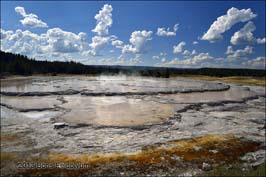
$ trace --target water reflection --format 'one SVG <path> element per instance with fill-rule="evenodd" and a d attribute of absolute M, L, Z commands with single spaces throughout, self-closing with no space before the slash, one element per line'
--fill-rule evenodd
<path fill-rule="evenodd" d="M 64 91 L 69 89 L 78 90 L 85 90 L 91 92 L 158 92 L 163 91 L 184 90 L 184 88 L 193 90 L 202 87 L 207 89 L 213 87 L 218 87 L 213 83 L 211 84 L 202 82 L 186 80 L 179 78 L 154 78 L 144 77 L 122 76 L 109 76 L 87 77 L 83 76 L 67 77 L 34 77 L 26 79 L 8 80 L 4 80 L 1 85 L 1 91 L 6 92 L 49 92 Z"/>
<path fill-rule="evenodd" d="M 159 122 L 169 117 L 173 114 L 175 109 L 172 105 L 168 104 L 164 104 L 158 103 L 151 101 L 146 101 L 139 99 L 133 99 L 119 96 L 115 97 L 93 97 L 71 96 L 64 97 L 68 102 L 61 107 L 72 110 L 61 117 L 64 121 L 72 123 L 82 123 L 103 125 L 122 126 L 139 125 L 156 122 Z"/>

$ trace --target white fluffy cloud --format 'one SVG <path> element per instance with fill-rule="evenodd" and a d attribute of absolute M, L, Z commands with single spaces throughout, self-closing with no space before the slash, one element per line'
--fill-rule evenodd
<path fill-rule="evenodd" d="M 113 22 L 112 17 L 112 13 L 113 9 L 111 5 L 107 4 L 105 4 L 98 13 L 98 14 L 95 15 L 96 23 L 97 24 L 93 30 L 91 30 L 99 35 L 92 37 L 92 41 L 89 45 L 91 50 L 85 51 L 81 54 L 85 56 L 91 55 L 89 56 L 96 56 L 100 55 L 100 51 L 103 50 L 108 43 L 111 42 L 111 44 L 117 48 L 122 48 L 123 44 L 123 42 L 117 39 L 117 37 L 113 35 L 105 36 L 102 35 L 108 35 L 109 33 L 109 29 L 112 25 Z M 114 50 L 111 50 L 111 52 L 114 52 Z"/>
<path fill-rule="evenodd" d="M 116 47 L 117 48 L 122 48 L 123 46 L 123 41 L 119 40 L 113 40 L 112 43 L 112 45 Z"/>
<path fill-rule="evenodd" d="M 159 55 L 152 56 L 152 59 L 157 60 L 159 60 L 164 63 L 165 61 L 166 63 L 166 58 L 167 54 L 168 53 L 162 52 L 161 51 Z"/>
<path fill-rule="evenodd" d="M 33 56 L 36 54 L 44 54 L 50 55 L 48 54 L 68 53 L 81 52 L 87 48 L 87 38 L 86 34 L 82 32 L 77 34 L 70 32 L 64 31 L 59 28 L 53 28 L 44 33 L 39 35 L 31 32 L 27 30 L 25 31 L 20 30 L 12 31 L 6 31 L 1 29 L 1 50 L 9 52 L 18 53 L 24 54 L 29 56 Z"/>
<path fill-rule="evenodd" d="M 256 68 L 265 69 L 266 63 L 265 64 L 266 60 L 266 57 L 257 57 L 257 58 L 246 61 L 241 64 L 245 66 L 245 67 Z"/>
<path fill-rule="evenodd" d="M 173 30 L 176 32 L 178 30 L 179 24 L 178 23 L 174 25 Z"/>
<path fill-rule="evenodd" d="M 241 57 L 243 57 L 249 54 L 252 54 L 253 52 L 253 48 L 249 46 L 247 46 L 243 49 L 239 49 L 235 51 L 233 50 L 232 46 L 228 46 L 227 49 L 226 54 L 228 55 L 227 58 L 229 61 L 233 61 L 240 58 Z"/>
<path fill-rule="evenodd" d="M 213 57 L 208 54 L 210 53 L 201 53 L 191 58 L 185 59 L 186 60 L 181 60 L 177 63 L 180 64 L 190 65 L 194 65 L 198 64 L 198 63 L 208 59 L 213 59 Z"/>
<path fill-rule="evenodd" d="M 197 54 L 197 52 L 194 48 L 192 51 L 186 50 L 184 50 L 182 54 L 183 54 L 185 58 L 188 58 L 192 56 Z"/>
<path fill-rule="evenodd" d="M 115 64 L 128 65 L 136 65 L 142 63 L 143 63 L 142 58 L 142 54 L 137 54 L 132 57 L 128 57 L 130 58 L 125 57 L 125 54 L 121 54 L 117 59 L 115 62 Z"/>
<path fill-rule="evenodd" d="M 143 31 L 136 31 L 132 32 L 131 36 L 129 42 L 130 40 L 131 45 L 128 44 L 123 46 L 122 51 L 122 53 L 144 53 L 146 50 L 145 45 L 147 42 L 148 41 L 152 40 L 152 36 L 153 32 L 151 31 L 141 30 Z"/>
<path fill-rule="evenodd" d="M 194 46 L 195 45 L 198 44 L 198 41 L 193 41 Z"/>
<path fill-rule="evenodd" d="M 3 40 L 7 38 L 8 37 L 13 34 L 13 31 L 12 30 L 6 31 L 2 29 L 1 30 L 1 40 Z"/>
<path fill-rule="evenodd" d="M 24 54 L 24 55 L 28 55 L 32 53 L 32 52 L 36 52 L 38 48 L 42 47 L 41 43 L 40 42 L 45 38 L 44 36 L 40 36 L 29 31 L 28 30 L 24 31 L 20 30 L 12 31 L 6 31 L 1 29 L 1 50 L 8 52 Z"/>
<path fill-rule="evenodd" d="M 63 31 L 62 29 L 58 28 L 52 28 L 54 29 L 49 29 L 46 34 L 47 41 L 53 52 L 66 53 L 70 53 L 82 51 L 87 47 L 87 36 L 85 33 L 81 32 L 77 34 L 71 32 Z"/>
<path fill-rule="evenodd" d="M 83 55 L 87 56 L 88 55 L 96 56 L 100 55 L 100 51 L 111 41 L 115 41 L 117 37 L 112 35 L 113 36 L 102 37 L 104 36 L 95 36 L 92 38 L 92 42 L 88 45 L 91 47 L 91 50 L 90 50 L 83 52 Z"/>
<path fill-rule="evenodd" d="M 228 54 L 233 54 L 234 53 L 233 48 L 232 46 L 228 46 L 227 49 L 228 50 L 224 53 L 226 54 L 230 55 Z"/>
<path fill-rule="evenodd" d="M 189 57 L 197 54 L 196 50 L 192 50 L 192 52 L 191 52 L 188 50 L 184 50 L 184 52 L 182 53 L 187 59 Z"/>
<path fill-rule="evenodd" d="M 99 12 L 100 13 L 96 14 L 94 18 L 97 20 L 97 24 L 95 28 L 92 31 L 98 34 L 99 35 L 107 35 L 109 33 L 109 29 L 112 25 L 113 22 L 112 17 L 112 13 L 113 9 L 111 5 L 105 4 Z"/>
<path fill-rule="evenodd" d="M 142 63 L 143 63 L 142 60 L 142 55 L 140 54 L 136 54 L 134 58 L 129 59 L 129 60 L 128 64 L 131 65 L 136 65 Z"/>
<path fill-rule="evenodd" d="M 1 50 L 14 53 L 18 53 L 26 55 L 30 57 L 36 57 L 37 59 L 42 58 L 59 57 L 64 58 L 68 57 L 73 53 L 79 54 L 89 50 L 89 46 L 86 33 L 82 32 L 78 33 L 78 34 L 66 31 L 59 28 L 52 28 L 48 29 L 46 33 L 38 34 L 33 33 L 27 30 L 25 31 L 19 29 L 15 31 L 6 31 L 1 28 Z M 23 25 L 33 27 L 48 27 L 47 24 L 38 19 L 38 16 L 34 14 L 26 14 L 24 7 L 16 7 L 15 11 L 25 18 L 21 22 Z"/>
<path fill-rule="evenodd" d="M 136 48 L 131 45 L 127 44 L 128 45 L 124 45 L 122 49 L 122 53 L 139 53 L 139 52 Z"/>
<path fill-rule="evenodd" d="M 257 39 L 254 37 L 252 32 L 255 31 L 256 27 L 253 22 L 249 21 L 245 26 L 238 31 L 234 33 L 235 34 L 231 37 L 231 41 L 230 42 L 234 45 L 249 44 L 253 44 L 257 43 L 260 44 L 264 44 L 266 40 L 265 38 L 259 38 Z"/>
<path fill-rule="evenodd" d="M 184 50 L 183 55 L 190 55 L 192 53 L 190 51 L 186 50 Z"/>
<path fill-rule="evenodd" d="M 266 38 L 258 38 L 257 41 L 258 44 L 265 44 L 266 42 Z"/>
<path fill-rule="evenodd" d="M 171 32 L 169 28 L 165 29 L 166 28 L 158 28 L 157 31 L 156 35 L 157 34 L 159 36 L 175 36 L 176 34 L 176 32 L 172 31 Z"/>
<path fill-rule="evenodd" d="M 176 58 L 168 62 L 163 63 L 162 65 L 164 66 L 168 66 L 179 65 L 180 67 L 189 66 L 187 67 L 195 66 L 204 61 L 209 60 L 214 58 L 208 53 L 201 53 L 191 58 L 186 59 L 182 59 Z"/>
<path fill-rule="evenodd" d="M 222 39 L 223 38 L 222 34 L 226 31 L 230 29 L 231 29 L 232 26 L 240 22 L 246 22 L 256 17 L 256 14 L 253 13 L 250 8 L 248 9 L 244 9 L 240 10 L 236 8 L 232 7 L 233 8 L 228 9 L 227 14 L 221 16 L 217 18 L 217 20 L 213 22 L 213 23 L 208 30 L 202 37 L 201 39 L 203 40 L 207 40 L 211 42 L 214 42 Z"/>
<path fill-rule="evenodd" d="M 23 24 L 22 25 L 34 28 L 40 27 L 38 28 L 46 28 L 49 26 L 46 23 L 39 19 L 38 20 L 38 16 L 35 14 L 29 13 L 31 14 L 27 14 L 24 8 L 25 7 L 21 7 L 19 6 L 15 8 L 15 11 L 23 17 L 24 17 L 24 19 L 19 21 Z"/>
<path fill-rule="evenodd" d="M 196 55 L 197 53 L 196 49 L 195 51 L 194 49 L 191 54 L 192 55 Z"/>
<path fill-rule="evenodd" d="M 175 36 L 176 34 L 177 29 L 178 31 L 178 25 L 180 24 L 175 24 L 173 28 L 173 31 L 170 31 L 170 28 L 165 29 L 167 28 L 159 28 L 157 29 L 157 33 L 155 33 L 159 36 Z"/>
<path fill-rule="evenodd" d="M 173 53 L 178 54 L 176 53 L 181 53 L 183 51 L 183 47 L 187 44 L 183 41 L 178 44 L 179 45 L 173 46 Z"/>
<path fill-rule="evenodd" d="M 245 44 L 252 44 L 256 42 L 256 40 L 252 33 L 256 28 L 253 22 L 249 21 L 245 26 L 238 31 L 234 33 L 234 34 L 231 38 L 230 42 L 234 45 Z"/>

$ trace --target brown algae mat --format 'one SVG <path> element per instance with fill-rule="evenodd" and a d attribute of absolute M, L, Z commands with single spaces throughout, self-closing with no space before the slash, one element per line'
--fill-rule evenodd
<path fill-rule="evenodd" d="M 25 159 L 21 158 L 21 155 L 12 153 L 1 153 L 1 162 L 4 164 L 9 164 L 13 162 L 23 161 L 30 162 L 35 162 L 47 164 L 85 164 L 87 168 L 73 168 L 71 169 L 62 167 L 52 168 L 23 168 L 19 169 L 18 174 L 34 176 L 43 175 L 51 175 L 76 176 L 92 174 L 99 174 L 104 175 L 109 170 L 114 171 L 129 170 L 138 171 L 141 175 L 143 171 L 152 170 L 158 170 L 165 164 L 170 167 L 174 167 L 181 162 L 188 165 L 184 168 L 188 169 L 193 167 L 200 168 L 203 162 L 213 164 L 227 164 L 239 162 L 239 157 L 245 154 L 245 153 L 255 151 L 259 149 L 259 144 L 254 142 L 247 141 L 237 138 L 234 135 L 228 134 L 226 135 L 207 135 L 197 138 L 172 141 L 162 144 L 143 148 L 142 151 L 134 154 L 123 154 L 119 153 L 111 154 L 98 154 L 94 155 L 82 154 L 63 154 L 48 153 L 48 155 L 44 157 L 26 157 Z M 113 163 L 119 164 L 114 166 Z M 96 170 L 100 173 L 95 173 Z"/>

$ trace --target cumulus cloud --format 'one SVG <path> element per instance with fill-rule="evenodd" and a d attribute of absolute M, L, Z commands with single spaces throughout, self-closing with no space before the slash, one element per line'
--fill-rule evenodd
<path fill-rule="evenodd" d="M 206 61 L 214 58 L 208 53 L 201 53 L 191 58 L 186 59 L 182 59 L 176 58 L 168 62 L 165 62 L 160 65 L 165 66 L 170 66 L 179 65 L 181 67 L 192 67 L 197 65 L 203 62 L 204 61 Z"/>
<path fill-rule="evenodd" d="M 198 63 L 208 59 L 213 59 L 213 57 L 208 54 L 210 53 L 201 53 L 197 55 L 191 58 L 190 58 L 183 60 L 178 61 L 178 64 L 193 65 L 199 64 Z"/>
<path fill-rule="evenodd" d="M 234 53 L 233 48 L 232 46 L 228 46 L 227 49 L 228 50 L 224 53 L 227 54 L 233 54 Z"/>
<path fill-rule="evenodd" d="M 157 34 L 159 36 L 174 36 L 177 34 L 173 31 L 169 31 L 171 30 L 168 28 L 167 29 L 163 28 L 158 28 L 157 31 L 156 35 Z"/>
<path fill-rule="evenodd" d="M 143 63 L 142 58 L 142 54 L 137 54 L 132 57 L 129 57 L 129 58 L 124 55 L 126 54 L 121 54 L 117 59 L 115 62 L 115 64 L 130 65 L 136 65 L 142 63 Z"/>
<path fill-rule="evenodd" d="M 254 59 L 253 59 L 243 62 L 242 61 L 242 65 L 246 66 L 244 67 L 256 68 L 265 69 L 266 64 L 265 66 L 266 57 L 258 57 Z"/>
<path fill-rule="evenodd" d="M 246 55 L 254 53 L 253 52 L 253 47 L 247 46 L 243 49 L 239 49 L 235 51 L 233 50 L 232 46 L 228 46 L 227 49 L 226 53 L 228 56 L 227 55 L 227 60 L 232 61 L 239 59 L 242 57 L 246 56 Z"/>
<path fill-rule="evenodd" d="M 230 42 L 234 45 L 249 44 L 256 44 L 254 43 L 260 44 L 264 44 L 266 40 L 265 38 L 259 38 L 257 39 L 254 37 L 252 32 L 256 30 L 256 27 L 253 22 L 249 21 L 245 26 L 238 31 L 234 33 L 234 34 L 231 38 Z"/>
<path fill-rule="evenodd" d="M 197 54 L 196 50 L 192 50 L 192 52 L 191 52 L 188 50 L 184 50 L 182 54 L 187 58 L 189 57 Z"/>
<path fill-rule="evenodd" d="M 98 13 L 99 14 L 96 14 L 94 18 L 96 19 L 96 25 L 94 29 L 91 31 L 97 33 L 97 35 L 91 38 L 92 42 L 88 45 L 90 46 L 90 50 L 85 51 L 81 54 L 85 56 L 91 55 L 92 56 L 96 56 L 100 55 L 100 51 L 103 50 L 108 43 L 111 42 L 111 44 L 117 48 L 122 48 L 123 46 L 123 42 L 117 39 L 117 37 L 113 35 L 107 36 L 102 36 L 104 35 L 108 35 L 109 33 L 109 29 L 112 25 L 113 22 L 112 17 L 112 13 L 113 9 L 111 5 L 107 4 L 105 4 Z M 112 50 L 111 50 L 112 52 L 114 51 Z"/>
<path fill-rule="evenodd" d="M 21 22 L 23 26 L 29 26 L 27 27 L 38 28 L 36 27 L 42 28 L 46 28 L 49 26 L 46 23 L 39 19 L 37 15 L 35 14 L 29 13 L 31 14 L 27 14 L 24 8 L 24 7 L 17 6 L 15 9 L 15 11 L 23 17 L 24 17 L 24 19 L 19 21 Z"/>
<path fill-rule="evenodd" d="M 190 55 L 192 53 L 190 51 L 186 50 L 184 50 L 183 55 Z"/>
<path fill-rule="evenodd" d="M 178 23 L 174 25 L 173 30 L 176 32 L 178 30 L 179 24 Z"/>
<path fill-rule="evenodd" d="M 183 41 L 181 42 L 177 45 L 173 47 L 173 53 L 178 54 L 176 53 L 181 53 L 183 51 L 183 47 L 187 44 Z"/>
<path fill-rule="evenodd" d="M 9 30 L 10 31 L 6 31 L 2 29 L 1 30 L 1 40 L 3 40 L 7 38 L 8 37 L 13 34 L 13 31 Z"/>
<path fill-rule="evenodd" d="M 49 46 L 51 47 L 52 51 L 62 53 L 70 53 L 82 51 L 86 48 L 87 40 L 87 36 L 85 33 L 81 32 L 77 34 L 71 32 L 63 31 L 62 29 L 58 28 L 54 28 L 48 30 L 46 35 L 48 39 Z"/>
<path fill-rule="evenodd" d="M 159 28 L 157 29 L 157 33 L 155 33 L 159 36 L 175 36 L 176 34 L 177 29 L 178 31 L 178 25 L 180 24 L 175 24 L 173 28 L 173 31 L 170 31 L 170 28 L 165 29 L 167 28 Z"/>
<path fill-rule="evenodd" d="M 197 53 L 196 49 L 195 51 L 194 49 L 191 54 L 192 55 L 196 55 Z"/>
<path fill-rule="evenodd" d="M 195 45 L 198 44 L 198 41 L 193 41 L 194 46 Z"/>
<path fill-rule="evenodd" d="M 252 33 L 256 28 L 253 22 L 249 21 L 245 26 L 238 31 L 234 33 L 234 34 L 231 38 L 230 42 L 234 45 L 245 44 L 252 44 L 256 42 L 256 40 Z"/>
<path fill-rule="evenodd" d="M 136 48 L 131 45 L 127 44 L 128 45 L 124 45 L 122 49 L 122 53 L 139 53 L 139 52 Z"/>
<path fill-rule="evenodd" d="M 141 30 L 143 31 L 136 31 L 132 32 L 131 36 L 129 41 L 130 41 L 131 44 L 124 45 L 122 49 L 122 53 L 144 53 L 146 50 L 145 45 L 148 41 L 152 40 L 152 36 L 153 32 L 151 31 Z"/>
<path fill-rule="evenodd" d="M 117 48 L 122 48 L 123 46 L 123 41 L 119 40 L 113 40 L 112 43 L 112 45 L 116 47 Z"/>
<path fill-rule="evenodd" d="M 112 25 L 113 22 L 112 17 L 112 13 L 113 9 L 111 5 L 105 4 L 99 12 L 100 13 L 96 14 L 94 18 L 97 20 L 97 24 L 93 30 L 91 31 L 97 33 L 99 35 L 107 35 L 109 33 L 109 29 Z"/>
<path fill-rule="evenodd" d="M 90 50 L 83 52 L 83 55 L 89 55 L 96 56 L 100 55 L 100 51 L 107 45 L 109 41 L 110 41 L 114 42 L 112 41 L 116 40 L 116 36 L 110 36 L 106 37 L 100 36 L 95 36 L 92 38 L 92 42 L 88 45 L 91 47 L 91 50 Z"/>
<path fill-rule="evenodd" d="M 228 30 L 231 29 L 232 26 L 240 22 L 246 22 L 256 17 L 257 15 L 252 12 L 250 8 L 246 9 L 239 10 L 239 9 L 233 7 L 229 9 L 228 8 L 227 14 L 221 16 L 217 18 L 217 20 L 213 22 L 213 23 L 208 30 L 202 37 L 201 39 L 203 40 L 207 40 L 211 42 L 214 42 L 222 39 L 223 38 L 222 34 Z"/>
<path fill-rule="evenodd" d="M 29 56 L 33 56 L 37 54 L 45 54 L 49 55 L 50 54 L 69 53 L 80 52 L 84 50 L 88 47 L 87 44 L 87 38 L 86 34 L 82 32 L 77 34 L 70 32 L 64 31 L 59 28 L 53 28 L 44 33 L 39 35 L 31 32 L 27 30 L 25 31 L 20 30 L 12 31 L 6 31 L 1 28 L 1 50 L 9 52 L 16 53 L 24 54 Z"/>
<path fill-rule="evenodd" d="M 25 31 L 19 30 L 21 29 L 14 31 L 6 31 L 2 29 L 1 30 L 1 50 L 8 52 L 24 54 L 24 55 L 28 55 L 32 53 L 30 52 L 36 51 L 40 47 L 42 47 L 40 41 L 42 41 L 42 37 L 27 30 Z"/>
<path fill-rule="evenodd" d="M 136 65 L 142 63 L 143 63 L 142 60 L 142 55 L 140 54 L 136 54 L 135 57 L 131 58 L 128 63 L 130 65 Z"/>
<path fill-rule="evenodd" d="M 266 38 L 258 38 L 257 41 L 258 44 L 265 44 L 266 42 Z"/>
<path fill-rule="evenodd" d="M 167 53 L 163 52 L 160 52 L 159 55 L 152 56 L 152 59 L 156 60 L 160 60 L 162 62 L 166 62 L 166 59 Z"/>

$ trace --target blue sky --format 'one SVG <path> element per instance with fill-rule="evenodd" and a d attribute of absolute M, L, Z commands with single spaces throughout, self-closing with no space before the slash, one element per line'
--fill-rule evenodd
<path fill-rule="evenodd" d="M 20 53 L 39 60 L 55 60 L 66 61 L 73 60 L 87 64 L 122 65 L 139 65 L 195 68 L 200 67 L 223 67 L 246 68 L 265 68 L 265 1 L 246 1 L 242 2 L 220 1 L 215 2 L 201 1 L 169 1 L 165 2 L 161 1 L 152 2 L 150 1 L 126 2 L 112 1 L 90 2 L 86 1 L 30 2 L 1 1 L 1 50 L 16 53 Z"/>

